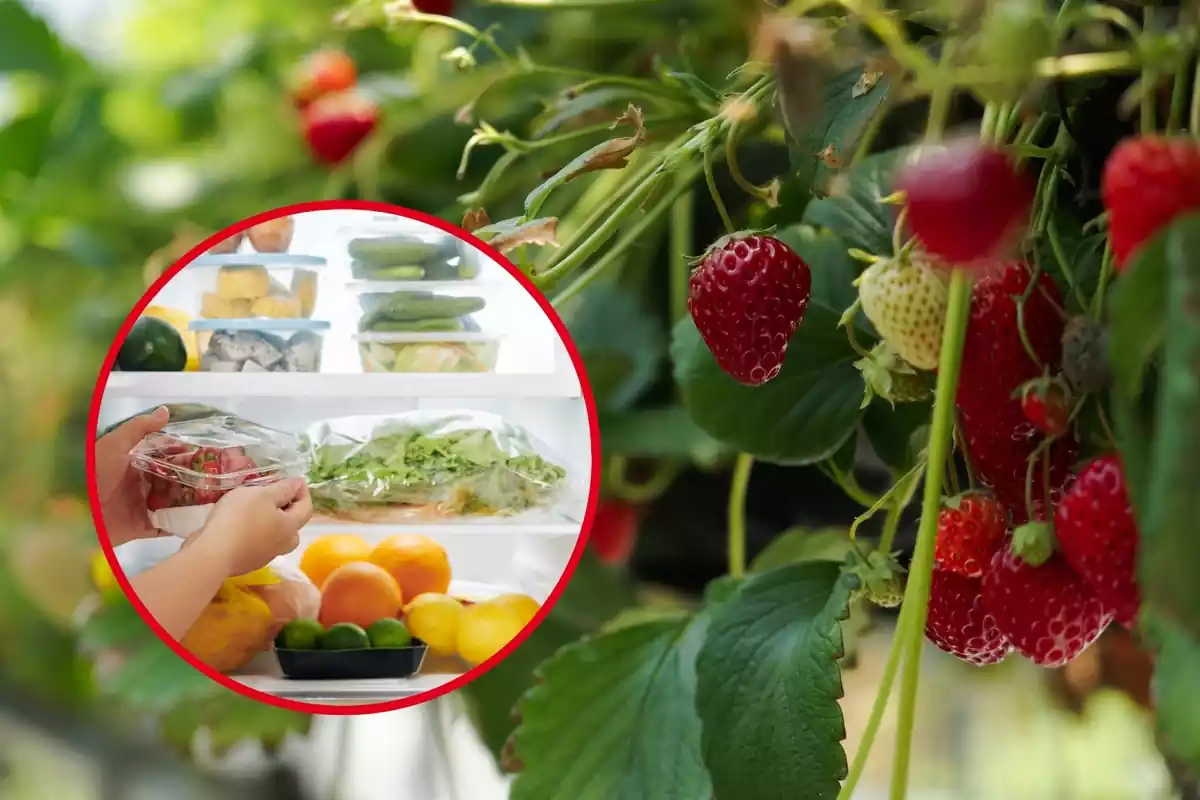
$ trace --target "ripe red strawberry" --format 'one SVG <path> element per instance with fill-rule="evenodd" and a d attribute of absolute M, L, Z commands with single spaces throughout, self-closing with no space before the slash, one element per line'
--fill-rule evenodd
<path fill-rule="evenodd" d="M 1059 436 L 1065 434 L 1068 428 L 1071 410 L 1069 393 L 1065 385 L 1059 380 L 1040 378 L 1025 383 L 1020 390 L 1021 407 L 1025 417 L 1038 431 L 1049 436 Z"/>
<path fill-rule="evenodd" d="M 1133 626 L 1140 604 L 1140 597 L 1136 581 L 1136 560 L 1138 545 L 1138 531 L 1128 496 L 1123 470 L 1117 455 L 1105 455 L 1091 461 L 1084 467 L 1058 504 L 1054 518 L 1055 532 L 1061 552 L 1071 567 L 1114 614 L 1116 621 L 1127 628 Z"/>
<path fill-rule="evenodd" d="M 635 546 L 640 522 L 639 508 L 634 505 L 614 500 L 601 500 L 598 505 L 588 543 L 590 547 L 603 562 L 610 564 L 619 565 L 627 562 Z"/>
<path fill-rule="evenodd" d="M 932 577 L 925 633 L 927 639 L 940 649 L 977 666 L 999 663 L 1013 650 L 1012 646 L 1000 631 L 993 616 L 984 609 L 981 593 L 984 581 L 935 568 Z"/>
<path fill-rule="evenodd" d="M 303 109 L 321 97 L 331 93 L 344 91 L 353 87 L 357 80 L 357 71 L 354 62 L 345 52 L 338 50 L 326 50 L 314 53 L 306 58 L 293 80 L 293 98 L 298 108 Z"/>
<path fill-rule="evenodd" d="M 1057 552 L 1040 566 L 1033 567 L 1005 547 L 995 555 L 991 568 L 983 579 L 982 599 L 984 608 L 994 617 L 998 628 L 1018 651 L 1035 663 L 1048 667 L 1062 666 L 1073 659 L 1097 639 L 1111 620 L 1111 615 L 1103 604 L 1071 569 Z"/>
<path fill-rule="evenodd" d="M 1117 271 L 1121 271 L 1137 248 L 1178 216 L 1189 210 L 1200 210 L 1200 144 L 1190 139 L 1144 136 L 1127 139 L 1117 146 L 1107 160 L 1102 178 L 1102 193 L 1105 206 L 1109 213 L 1109 230 Z"/>
<path fill-rule="evenodd" d="M 319 162 L 332 166 L 340 163 L 350 156 L 375 128 L 379 120 L 379 109 L 374 103 L 352 92 L 341 92 L 324 96 L 313 103 L 305 111 L 303 117 L 304 137 L 313 155 Z"/>
<path fill-rule="evenodd" d="M 756 386 L 773 379 L 781 370 L 789 340 L 803 319 L 810 298 L 811 276 L 808 265 L 784 243 L 770 235 L 732 235 L 719 240 L 706 254 L 690 278 L 689 310 L 697 329 L 721 368 L 741 383 Z"/>
<path fill-rule="evenodd" d="M 1009 262 L 975 283 L 956 398 L 960 428 L 976 478 L 991 488 L 997 500 L 1012 513 L 1014 525 L 1027 521 L 1025 492 L 1028 461 L 1044 438 L 1025 416 L 1020 398 L 1014 395 L 1024 383 L 1041 377 L 1046 369 L 1057 372 L 1061 359 L 1064 320 L 1060 314 L 1061 296 L 1053 281 L 1043 272 L 1024 303 L 1022 318 L 1027 340 L 1038 361 L 1030 357 L 1019 330 L 1017 302 L 1029 286 L 1033 274 L 1025 263 Z M 1064 484 L 1078 447 L 1070 435 L 1058 439 L 1049 449 L 1049 483 L 1052 492 Z M 1043 474 L 1040 464 L 1035 472 L 1037 495 L 1042 494 Z"/>
<path fill-rule="evenodd" d="M 449 16 L 453 14 L 455 4 L 453 0 L 411 0 L 413 8 L 422 13 Z"/>
<path fill-rule="evenodd" d="M 970 577 L 981 577 L 998 549 L 1004 545 L 1008 527 L 1008 513 L 995 499 L 982 494 L 970 494 L 949 500 L 939 514 L 937 536 L 935 542 L 935 564 L 939 569 Z"/>
<path fill-rule="evenodd" d="M 906 192 L 907 226 L 929 252 L 949 262 L 961 265 L 980 265 L 1005 257 L 1024 231 L 1036 188 L 1028 175 L 1015 169 L 1008 155 L 973 138 L 963 138 L 942 147 L 924 149 L 914 161 L 901 169 L 895 187 Z"/>

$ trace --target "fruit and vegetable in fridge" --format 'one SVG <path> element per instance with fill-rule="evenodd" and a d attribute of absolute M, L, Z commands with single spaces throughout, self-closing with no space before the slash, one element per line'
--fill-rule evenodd
<path fill-rule="evenodd" d="M 432 240 L 412 235 L 396 234 L 395 235 L 365 236 L 351 239 L 346 247 L 349 256 L 365 265 L 384 267 L 399 265 L 408 265 L 421 266 L 436 259 L 446 257 L 449 252 L 446 240 Z"/>
<path fill-rule="evenodd" d="M 379 542 L 369 554 L 367 560 L 387 571 L 396 581 L 400 587 L 406 604 L 425 593 L 445 594 L 449 589 L 451 578 L 451 569 L 448 555 L 442 546 L 429 537 L 416 533 L 392 535 Z"/>
<path fill-rule="evenodd" d="M 161 320 L 169 324 L 177 330 L 183 339 L 187 354 L 187 361 L 184 368 L 185 371 L 196 371 L 199 367 L 199 351 L 195 333 L 188 329 L 193 317 L 177 309 L 156 305 L 150 305 L 142 312 L 142 316 Z"/>
<path fill-rule="evenodd" d="M 321 648 L 325 650 L 351 650 L 366 649 L 371 646 L 370 640 L 367 633 L 362 626 L 348 622 L 339 622 L 329 626 L 320 640 Z"/>
<path fill-rule="evenodd" d="M 522 615 L 508 605 L 483 602 L 464 609 L 459 622 L 457 641 L 457 652 L 462 659 L 472 665 L 482 664 L 501 650 L 522 631 L 526 623 L 522 621 Z"/>
<path fill-rule="evenodd" d="M 300 559 L 299 565 L 301 570 L 316 586 L 321 587 L 332 572 L 344 564 L 356 561 L 367 561 L 374 547 L 359 535 L 347 534 L 329 534 L 318 537 L 306 547 Z"/>
<path fill-rule="evenodd" d="M 142 316 L 135 322 L 121 346 L 116 359 L 116 365 L 121 371 L 140 372 L 172 372 L 183 371 L 187 366 L 189 357 L 186 344 L 182 335 L 171 323 L 151 316 Z"/>
<path fill-rule="evenodd" d="M 407 647 L 412 644 L 412 637 L 404 623 L 396 619 L 381 619 L 369 626 L 366 631 L 371 648 L 398 648 Z"/>
<path fill-rule="evenodd" d="M 318 620 L 327 627 L 340 623 L 353 623 L 364 628 L 380 619 L 397 617 L 404 605 L 400 586 L 387 571 L 373 564 L 355 561 L 342 565 L 329 574 L 321 588 L 321 601 Z"/>
<path fill-rule="evenodd" d="M 321 642 L 326 630 L 317 620 L 309 618 L 302 618 L 288 622 L 276 637 L 275 644 L 277 648 L 303 650 L 319 649 Z"/>
<path fill-rule="evenodd" d="M 504 594 L 486 601 L 488 605 L 505 609 L 514 614 L 523 626 L 530 624 L 540 609 L 540 604 L 531 597 L 521 594 Z"/>
<path fill-rule="evenodd" d="M 450 333 L 443 339 L 426 335 L 422 337 L 410 334 L 373 332 L 357 336 L 363 371 L 369 373 L 482 373 L 494 370 L 498 356 L 499 340 L 485 337 L 458 340 Z"/>
<path fill-rule="evenodd" d="M 381 322 L 410 322 L 431 319 L 460 318 L 475 313 L 485 308 L 486 302 L 482 297 L 441 295 L 430 292 L 412 291 L 363 293 L 358 297 L 363 313 L 359 325 L 360 331 L 373 329 L 374 325 Z"/>
<path fill-rule="evenodd" d="M 213 254 L 227 254 L 236 252 L 244 238 L 245 234 L 244 231 L 229 235 L 210 248 L 206 253 Z"/>
<path fill-rule="evenodd" d="M 310 318 L 316 305 L 318 289 L 317 275 L 314 270 L 300 267 L 282 267 L 271 269 L 261 265 L 228 265 L 217 268 L 213 289 L 202 293 L 200 316 L 207 319 L 238 319 L 256 317 L 272 319 Z M 290 271 L 290 281 L 286 284 L 274 275 Z"/>
<path fill-rule="evenodd" d="M 811 277 L 809 267 L 790 247 L 772 236 L 756 235 L 735 235 L 718 241 L 705 255 L 690 277 L 688 307 L 694 324 L 720 367 L 738 382 L 754 386 L 763 384 L 777 376 L 782 367 L 790 338 L 802 322 L 810 297 Z"/>
<path fill-rule="evenodd" d="M 463 604 L 456 598 L 447 595 L 426 593 L 418 596 L 404 608 L 404 619 L 411 634 L 427 644 L 431 653 L 440 656 L 451 656 L 457 654 L 459 629 L 464 609 Z"/>
<path fill-rule="evenodd" d="M 298 327 L 294 332 L 280 330 L 278 334 L 267 328 L 257 330 L 232 326 L 213 329 L 200 362 L 201 370 L 213 372 L 316 372 L 320 371 L 323 337 L 318 331 Z"/>
<path fill-rule="evenodd" d="M 284 216 L 257 224 L 249 228 L 246 233 L 250 243 L 254 250 L 261 253 L 281 253 L 286 252 L 290 246 L 294 233 L 294 220 L 288 216 Z"/>

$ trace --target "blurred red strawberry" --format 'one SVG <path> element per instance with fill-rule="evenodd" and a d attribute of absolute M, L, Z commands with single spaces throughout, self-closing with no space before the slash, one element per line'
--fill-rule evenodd
<path fill-rule="evenodd" d="M 454 0 L 410 0 L 414 9 L 422 13 L 446 16 L 452 16 L 455 4 Z"/>
<path fill-rule="evenodd" d="M 305 110 L 303 118 L 303 135 L 316 161 L 331 166 L 339 164 L 348 158 L 375 128 L 379 120 L 379 110 L 375 103 L 353 92 L 347 91 L 327 95 L 317 100 Z"/>
<path fill-rule="evenodd" d="M 601 500 L 597 508 L 589 541 L 589 547 L 606 563 L 616 565 L 626 564 L 635 546 L 640 523 L 640 507 L 615 500 Z"/>
<path fill-rule="evenodd" d="M 293 80 L 292 95 L 297 108 L 304 109 L 321 97 L 333 93 L 348 90 L 355 85 L 357 78 L 357 71 L 353 60 L 341 50 L 326 50 L 311 54 L 304 61 Z"/>

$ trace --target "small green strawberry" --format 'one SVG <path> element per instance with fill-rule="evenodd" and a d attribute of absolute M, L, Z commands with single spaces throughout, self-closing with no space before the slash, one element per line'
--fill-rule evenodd
<path fill-rule="evenodd" d="M 868 267 L 856 281 L 862 309 L 884 341 L 888 343 L 898 356 L 917 369 L 932 370 L 938 366 L 942 333 L 948 305 L 948 274 L 923 255 L 902 253 L 896 257 L 881 260 Z"/>
<path fill-rule="evenodd" d="M 877 395 L 892 404 L 923 401 L 932 398 L 935 383 L 931 374 L 917 370 L 901 359 L 886 342 L 880 342 L 872 350 L 869 355 L 854 363 L 862 374 L 866 387 L 862 406 L 866 407 Z"/>
<path fill-rule="evenodd" d="M 902 576 L 906 570 L 899 563 L 894 556 L 878 551 L 872 551 L 864 556 L 859 552 L 851 552 L 847 557 L 844 569 L 859 579 L 859 592 L 877 607 L 891 608 L 900 605 L 904 591 L 904 583 Z"/>

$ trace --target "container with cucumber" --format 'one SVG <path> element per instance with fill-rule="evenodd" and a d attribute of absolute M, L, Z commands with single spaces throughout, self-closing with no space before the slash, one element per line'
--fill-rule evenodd
<path fill-rule="evenodd" d="M 476 277 L 478 269 L 473 259 L 463 253 L 457 240 L 449 236 L 425 237 L 408 234 L 363 235 L 350 239 L 347 248 L 351 260 L 351 272 L 356 280 L 395 281 L 436 281 L 469 280 Z"/>

